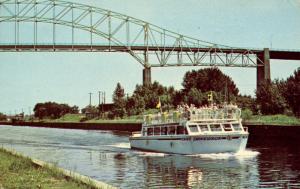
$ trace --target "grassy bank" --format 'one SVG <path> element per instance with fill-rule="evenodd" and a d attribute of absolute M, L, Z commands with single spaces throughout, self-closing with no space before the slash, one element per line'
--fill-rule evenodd
<path fill-rule="evenodd" d="M 279 114 L 280 115 L 251 115 L 253 114 L 248 112 L 243 111 L 242 116 L 244 121 L 250 123 L 255 123 L 259 124 L 260 123 L 264 124 L 277 125 L 300 125 L 300 119 L 296 117 Z M 86 123 L 142 123 L 143 121 L 143 115 L 136 115 L 134 116 L 125 117 L 122 119 L 115 119 L 111 120 L 107 119 L 103 119 L 95 118 L 84 122 Z M 81 114 L 67 114 L 62 117 L 58 119 L 45 119 L 42 121 L 47 122 L 70 122 L 77 123 L 85 116 Z M 156 110 L 149 110 L 144 114 L 154 114 Z"/>
<path fill-rule="evenodd" d="M 91 119 L 82 121 L 82 119 L 86 116 L 82 114 L 67 114 L 57 119 L 48 119 L 46 118 L 41 120 L 37 119 L 33 120 L 24 120 L 31 122 L 31 121 L 35 122 L 56 123 L 100 123 L 98 124 L 105 123 L 113 123 L 128 124 L 133 123 L 131 124 L 142 123 L 143 121 L 143 115 L 141 115 L 127 116 L 121 119 L 120 118 L 110 119 L 103 119 L 98 117 Z M 242 113 L 242 117 L 244 121 L 245 122 L 250 124 L 279 125 L 300 125 L 300 119 L 294 116 L 289 116 L 281 114 L 277 115 L 253 115 L 252 111 L 247 110 L 243 110 Z M 158 109 L 149 109 L 151 110 L 147 110 L 144 114 L 153 114 L 157 113 Z"/>
<path fill-rule="evenodd" d="M 83 122 L 86 123 L 138 123 L 142 122 L 143 116 L 141 115 L 137 115 L 135 116 L 125 117 L 122 119 L 112 119 L 114 120 L 107 119 L 103 119 L 96 117 L 98 118 L 90 119 Z M 36 121 L 51 122 L 60 122 L 73 123 L 77 123 L 81 122 L 80 120 L 85 117 L 84 115 L 80 114 L 67 114 L 57 119 L 51 119 L 33 120 Z"/>
<path fill-rule="evenodd" d="M 10 152 L 0 147 L 0 188 L 10 189 L 14 188 L 20 188 L 24 189 L 28 188 L 54 188 L 75 189 L 96 188 L 91 185 L 84 184 L 78 180 L 66 177 L 63 173 L 56 168 L 52 167 L 40 167 L 33 163 L 31 159 L 13 154 Z"/>
<path fill-rule="evenodd" d="M 254 124 L 274 125 L 296 125 L 300 126 L 300 119 L 293 116 L 289 116 L 280 114 L 278 115 L 253 115 L 243 120 L 247 123 Z"/>

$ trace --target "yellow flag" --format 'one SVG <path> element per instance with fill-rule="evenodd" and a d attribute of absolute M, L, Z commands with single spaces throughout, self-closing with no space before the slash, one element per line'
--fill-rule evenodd
<path fill-rule="evenodd" d="M 156 106 L 157 109 L 161 108 L 161 104 L 160 99 L 159 97 L 159 101 L 157 105 Z"/>
<path fill-rule="evenodd" d="M 212 103 L 213 99 L 213 94 L 211 90 L 210 93 L 208 95 L 208 101 L 211 101 Z"/>

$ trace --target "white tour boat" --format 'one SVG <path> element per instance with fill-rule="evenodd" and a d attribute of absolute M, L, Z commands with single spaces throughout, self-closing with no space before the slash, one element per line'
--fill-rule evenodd
<path fill-rule="evenodd" d="M 205 107 L 199 108 L 191 107 L 181 108 L 177 111 L 170 113 L 163 113 L 155 115 L 146 115 L 145 114 L 141 132 L 133 132 L 129 139 L 130 141 L 131 148 L 146 151 L 182 154 L 197 154 L 210 153 L 237 152 L 245 149 L 247 142 L 249 133 L 247 128 L 242 126 L 241 119 L 241 111 L 236 105 L 225 105 L 222 107 Z"/>

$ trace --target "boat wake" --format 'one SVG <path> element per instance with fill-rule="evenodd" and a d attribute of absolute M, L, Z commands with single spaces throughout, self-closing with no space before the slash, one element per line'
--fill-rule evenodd
<path fill-rule="evenodd" d="M 135 152 L 141 157 L 162 157 L 167 156 L 169 155 L 165 153 L 153 152 L 144 152 L 139 151 Z"/>
<path fill-rule="evenodd" d="M 130 143 L 122 142 L 124 143 L 118 143 L 110 145 L 106 145 L 108 146 L 117 148 L 130 149 Z"/>
<path fill-rule="evenodd" d="M 245 150 L 235 153 L 219 153 L 205 154 L 201 154 L 189 155 L 187 156 L 192 156 L 204 158 L 211 159 L 228 159 L 233 158 L 242 159 L 253 158 L 260 154 L 258 153 L 260 152 L 249 150 Z"/>

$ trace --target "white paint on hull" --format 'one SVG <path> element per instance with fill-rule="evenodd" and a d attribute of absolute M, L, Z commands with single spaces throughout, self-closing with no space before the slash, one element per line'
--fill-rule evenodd
<path fill-rule="evenodd" d="M 134 139 L 136 138 L 130 138 L 130 142 L 131 148 L 140 149 L 140 150 L 162 152 L 168 153 L 185 154 L 205 154 L 210 153 L 237 152 L 243 150 L 245 150 L 248 138 L 248 135 L 242 135 L 231 138 L 224 139 L 225 136 L 214 136 L 218 138 L 215 140 L 212 139 L 213 136 L 207 137 L 199 136 L 189 137 L 185 137 L 173 139 L 169 138 L 170 139 L 163 138 L 153 137 Z"/>

